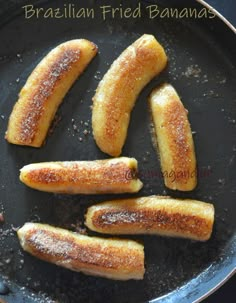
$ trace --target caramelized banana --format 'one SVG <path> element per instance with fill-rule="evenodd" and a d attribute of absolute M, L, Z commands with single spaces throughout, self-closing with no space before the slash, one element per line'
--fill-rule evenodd
<path fill-rule="evenodd" d="M 211 235 L 214 221 L 214 205 L 194 200 L 189 200 L 174 199 L 169 197 L 153 196 L 148 197 L 136 198 L 110 201 L 102 203 L 89 207 L 86 216 L 86 223 L 87 227 L 94 231 L 109 234 L 153 234 L 165 236 L 189 238 L 194 240 L 205 241 L 209 239 Z"/>
<path fill-rule="evenodd" d="M 159 151 L 162 170 L 166 187 L 167 187 L 173 190 L 190 191 L 194 189 L 197 185 L 196 166 L 196 161 L 193 138 L 187 115 L 187 112 L 174 88 L 170 84 L 165 84 L 159 88 L 155 89 L 150 96 L 150 102 L 152 115 L 155 128 L 157 143 Z"/>
<path fill-rule="evenodd" d="M 60 228 L 56 228 L 51 226 L 37 223 L 27 223 L 17 232 L 22 248 L 26 251 L 38 258 L 69 269 L 75 271 L 80 271 L 86 274 L 103 277 L 116 280 L 143 279 L 144 273 L 144 250 L 143 245 L 131 240 L 111 239 L 106 239 L 95 237 L 90 237 L 74 233 Z"/>
<path fill-rule="evenodd" d="M 80 74 L 81 74 L 97 52 L 97 46 L 88 40 L 82 39 L 76 39 L 61 44 L 55 48 L 39 63 L 31 74 L 20 92 L 18 100 L 14 107 L 9 119 L 8 127 L 5 138 L 10 143 L 36 147 L 40 147 L 44 142 L 51 123 L 58 108 L 67 92 Z"/>
<path fill-rule="evenodd" d="M 20 180 L 28 186 L 35 189 L 48 192 L 72 194 L 93 194 L 116 193 L 130 193 L 137 192 L 142 188 L 143 184 L 137 177 L 137 161 L 133 158 L 126 158 L 124 157 L 105 160 L 87 161 L 55 162 L 50 162 L 30 164 L 22 168 L 20 174 Z"/>
<path fill-rule="evenodd" d="M 123 52 L 120 56 L 112 65 L 99 84 L 93 99 L 92 124 L 94 137 L 97 144 L 102 151 L 112 156 L 120 156 L 127 135 L 127 131 L 130 119 L 130 115 L 136 100 L 140 92 L 149 81 L 163 70 L 167 62 L 167 58 L 163 48 L 152 35 L 143 35 Z"/>

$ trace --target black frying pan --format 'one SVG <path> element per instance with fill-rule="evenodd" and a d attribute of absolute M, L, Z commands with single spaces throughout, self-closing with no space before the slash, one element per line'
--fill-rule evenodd
<path fill-rule="evenodd" d="M 0 296 L 8 302 L 51 302 L 55 300 L 60 303 L 75 302 L 147 302 L 197 302 L 235 271 L 236 259 L 235 235 L 236 147 L 236 106 L 235 66 L 236 44 L 235 33 L 220 18 L 156 18 L 151 21 L 145 11 L 145 6 L 156 4 L 160 10 L 170 7 L 203 9 L 204 5 L 194 1 L 151 1 L 141 1 L 143 14 L 142 18 L 122 20 L 118 17 L 104 21 L 98 17 L 91 19 L 51 19 L 35 18 L 25 19 L 22 8 L 26 1 L 1 1 L 0 54 L 0 129 L 1 151 L 0 186 L 0 207 L 4 211 L 5 223 L 0 225 L 0 271 L 10 290 L 9 294 Z M 96 147 L 92 135 L 84 136 L 83 129 L 91 130 L 91 100 L 99 80 L 113 60 L 131 43 L 143 33 L 153 33 L 164 46 L 169 56 L 169 66 L 162 74 L 151 82 L 142 92 L 133 111 L 127 140 L 123 151 L 123 155 L 136 157 L 139 162 L 139 167 L 145 186 L 138 195 L 167 194 L 177 197 L 190 197 L 214 203 L 216 210 L 216 219 L 212 237 L 207 243 L 157 237 L 130 237 L 144 242 L 146 257 L 146 272 L 144 281 L 116 282 L 72 272 L 38 260 L 23 252 L 20 248 L 14 228 L 22 225 L 27 221 L 38 221 L 64 227 L 73 230 L 83 222 L 84 213 L 89 205 L 101 201 L 106 200 L 109 196 L 74 196 L 54 195 L 35 191 L 25 187 L 18 179 L 19 170 L 23 165 L 33 162 L 63 160 L 93 160 L 107 157 Z M 44 55 L 53 47 L 66 40 L 81 37 L 87 38 L 98 44 L 100 52 L 84 74 L 75 84 L 68 94 L 59 110 L 58 115 L 61 119 L 43 148 L 37 149 L 9 145 L 4 139 L 8 118 L 20 90 L 31 71 Z M 156 152 L 152 144 L 149 128 L 150 119 L 147 103 L 147 98 L 151 90 L 165 81 L 172 83 L 180 94 L 185 105 L 188 110 L 192 128 L 196 133 L 194 137 L 198 162 L 199 182 L 197 189 L 190 193 L 173 192 L 166 189 L 160 176 L 160 167 Z M 121 3 L 125 6 L 137 7 L 138 1 L 62 1 L 33 1 L 40 7 L 61 7 L 70 2 L 79 7 L 94 7 L 97 13 L 100 5 L 110 4 L 115 8 Z M 73 123 L 81 130 L 78 134 L 74 129 Z"/>

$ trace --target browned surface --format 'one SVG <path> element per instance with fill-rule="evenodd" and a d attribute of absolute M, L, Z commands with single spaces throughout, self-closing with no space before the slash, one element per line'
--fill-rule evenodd
<path fill-rule="evenodd" d="M 78 243 L 74 237 L 64 237 L 54 232 L 32 230 L 27 239 L 27 245 L 31 246 L 32 252 L 35 256 L 48 261 L 53 262 L 56 260 L 56 262 L 74 262 L 73 267 L 77 266 L 81 263 L 107 268 L 118 269 L 122 267 L 134 266 L 141 267 L 142 265 L 138 257 L 138 254 L 132 251 L 132 255 L 128 255 L 129 250 L 124 248 L 108 246 L 105 250 L 101 243 Z M 120 259 L 120 258 L 122 258 L 122 264 Z"/>
<path fill-rule="evenodd" d="M 190 125 L 188 120 L 187 111 L 184 107 L 177 93 L 172 86 L 168 84 L 165 84 L 153 91 L 150 97 L 150 101 L 158 148 L 160 156 L 162 171 L 166 185 L 169 189 L 187 191 L 193 190 L 196 186 L 197 182 L 196 159 L 194 145 Z"/>
<path fill-rule="evenodd" d="M 119 163 L 108 165 L 98 165 L 91 167 L 86 163 L 80 162 L 82 163 L 73 163 L 73 165 L 69 167 L 65 166 L 61 163 L 60 168 L 57 169 L 45 167 L 37 169 L 31 170 L 27 175 L 29 182 L 37 183 L 50 184 L 54 183 L 63 184 L 67 183 L 80 184 L 84 183 L 89 185 L 92 184 L 97 184 L 101 183 L 101 185 L 117 183 L 126 184 L 130 183 L 130 180 L 125 176 L 132 175 L 132 168 L 128 168 L 124 163 Z"/>
<path fill-rule="evenodd" d="M 131 192 L 136 192 L 142 187 L 142 183 L 138 180 L 136 175 L 137 171 L 137 163 L 134 159 L 121 158 L 119 159 L 109 160 L 66 162 L 39 163 L 26 166 L 21 170 L 20 179 L 23 182 L 27 185 L 36 189 L 47 191 L 70 193 L 96 193 Z"/>
<path fill-rule="evenodd" d="M 137 97 L 146 84 L 155 76 L 163 70 L 167 62 L 167 58 L 163 48 L 152 35 L 143 35 L 124 51 L 113 63 L 108 71 L 104 76 L 97 89 L 93 101 L 93 113 L 92 120 L 94 137 L 101 150 L 113 156 L 119 156 L 125 141 L 130 118 L 130 114 L 135 103 Z"/>
<path fill-rule="evenodd" d="M 100 228 L 109 230 L 113 230 L 117 226 L 120 228 L 131 228 L 136 230 L 140 229 L 145 231 L 157 229 L 164 232 L 170 230 L 175 233 L 184 234 L 182 233 L 195 235 L 197 237 L 201 238 L 205 238 L 209 233 L 209 231 L 212 227 L 212 222 L 203 218 L 197 216 L 185 215 L 177 212 L 175 213 L 169 213 L 165 211 L 161 210 L 152 210 L 143 208 L 145 209 L 132 211 L 126 210 L 117 211 L 111 209 L 98 211 L 93 217 L 92 221 L 95 227 L 99 229 Z"/>
<path fill-rule="evenodd" d="M 166 108 L 163 108 L 163 119 L 165 122 L 162 127 L 166 128 L 166 134 L 168 135 L 168 139 L 169 143 L 168 147 L 172 155 L 173 163 L 173 170 L 176 172 L 181 172 L 192 173 L 189 171 L 190 165 L 190 161 L 192 154 L 192 147 L 189 141 L 189 132 L 191 132 L 188 121 L 186 111 L 182 104 L 173 98 L 173 100 L 171 100 Z M 178 182 L 184 185 L 187 181 L 187 176 L 180 173 L 178 176 Z"/>
<path fill-rule="evenodd" d="M 45 56 L 32 72 L 24 86 L 20 92 L 18 100 L 14 107 L 10 117 L 6 134 L 6 138 L 10 143 L 22 145 L 27 145 L 36 147 L 40 147 L 44 141 L 51 123 L 58 107 L 62 101 L 65 95 L 78 76 L 82 73 L 85 68 L 98 51 L 96 45 L 89 41 L 82 39 L 77 39 L 66 42 L 56 47 Z"/>
<path fill-rule="evenodd" d="M 132 109 L 133 105 L 131 102 L 129 110 L 127 107 L 127 102 L 131 99 L 136 98 L 140 91 L 136 88 L 137 84 L 144 75 L 148 66 L 155 74 L 155 64 L 150 64 L 157 56 L 156 52 L 151 48 L 144 48 L 141 43 L 140 46 L 137 42 L 134 46 L 135 50 L 133 49 L 129 49 L 125 51 L 119 59 L 120 70 L 119 81 L 114 82 L 112 91 L 109 96 L 110 99 L 105 109 L 106 113 L 105 128 L 105 135 L 109 142 L 116 140 L 119 135 L 119 130 L 120 126 L 118 122 L 128 111 Z M 134 57 L 134 50 L 136 55 Z M 95 95 L 94 99 L 97 97 Z"/>
<path fill-rule="evenodd" d="M 157 234 L 169 236 L 174 236 L 194 239 L 203 241 L 209 239 L 212 231 L 214 220 L 214 209 L 213 205 L 199 201 L 193 200 L 184 200 L 174 199 L 167 197 L 152 196 L 146 197 L 109 201 L 92 206 L 89 208 L 86 216 L 86 225 L 92 230 L 104 233 L 115 234 Z"/>
<path fill-rule="evenodd" d="M 73 233 L 62 229 L 52 227 L 47 225 L 27 223 L 19 230 L 18 235 L 24 249 L 40 259 L 63 266 L 76 271 L 83 271 L 92 274 L 104 276 L 108 275 L 113 278 L 127 279 L 128 278 L 141 278 L 144 272 L 144 260 L 143 247 L 135 241 L 92 238 Z"/>
<path fill-rule="evenodd" d="M 71 48 L 67 47 L 69 48 L 64 48 L 63 52 L 54 57 L 54 62 L 46 68 L 42 72 L 37 78 L 37 85 L 33 86 L 31 91 L 27 98 L 29 101 L 24 108 L 24 113 L 22 116 L 21 124 L 18 126 L 19 140 L 26 144 L 30 144 L 33 142 L 34 138 L 37 133 L 40 119 L 46 109 L 47 103 L 50 97 L 53 93 L 60 82 L 64 80 L 71 68 L 73 64 L 78 63 L 80 58 L 80 50 Z"/>

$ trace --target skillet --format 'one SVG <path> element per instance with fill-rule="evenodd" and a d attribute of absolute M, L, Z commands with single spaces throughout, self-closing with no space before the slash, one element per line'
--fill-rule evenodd
<path fill-rule="evenodd" d="M 66 19 L 24 18 L 22 6 L 30 3 L 26 1 L 1 1 L 0 35 L 1 39 L 0 60 L 0 85 L 1 89 L 0 112 L 1 165 L 0 172 L 0 206 L 4 212 L 5 223 L 0 225 L 0 269 L 2 278 L 9 285 L 10 291 L 7 296 L 0 296 L 8 302 L 85 302 L 164 302 L 198 302 L 210 291 L 234 272 L 236 263 L 235 232 L 235 200 L 236 176 L 235 172 L 236 136 L 236 119 L 235 54 L 236 46 L 235 33 L 220 18 L 156 18 L 151 20 L 145 12 L 140 19 L 122 19 L 118 17 L 104 21 L 98 16 L 93 19 Z M 123 155 L 136 157 L 139 162 L 140 174 L 145 185 L 138 195 L 167 194 L 176 197 L 190 197 L 213 203 L 216 209 L 216 219 L 212 237 L 206 244 L 180 239 L 170 239 L 158 237 L 128 237 L 144 241 L 146 257 L 146 275 L 143 281 L 116 282 L 72 272 L 38 260 L 21 251 L 14 229 L 28 221 L 38 221 L 64 227 L 73 230 L 83 228 L 83 215 L 89 205 L 114 196 L 64 196 L 37 192 L 23 186 L 18 180 L 18 171 L 23 165 L 33 162 L 63 160 L 90 160 L 107 158 L 95 145 L 92 135 L 84 136 L 83 129 L 91 130 L 91 99 L 98 83 L 110 64 L 124 49 L 144 32 L 154 34 L 166 49 L 169 59 L 168 68 L 145 88 L 141 94 L 133 111 L 127 140 L 123 151 Z M 51 48 L 66 40 L 81 37 L 88 38 L 98 45 L 100 52 L 83 75 L 70 90 L 58 112 L 58 122 L 44 147 L 38 150 L 30 148 L 8 145 L 4 139 L 4 133 L 7 127 L 7 121 L 20 89 L 33 68 Z M 188 110 L 194 136 L 198 162 L 199 182 L 197 189 L 190 193 L 173 192 L 166 189 L 160 176 L 160 166 L 150 135 L 150 118 L 146 100 L 151 90 L 162 82 L 170 82 L 175 86 Z M 200 11 L 204 5 L 195 1 L 140 1 L 143 13 L 146 6 L 155 4 L 161 9 L 175 7 L 179 9 L 196 7 Z M 103 1 L 69 1 L 80 7 L 94 7 L 97 12 L 100 5 L 124 6 L 136 8 L 138 1 Z M 58 1 L 35 1 L 34 5 L 41 7 L 61 7 L 68 2 Z M 79 132 L 74 130 L 74 124 L 79 128 Z"/>

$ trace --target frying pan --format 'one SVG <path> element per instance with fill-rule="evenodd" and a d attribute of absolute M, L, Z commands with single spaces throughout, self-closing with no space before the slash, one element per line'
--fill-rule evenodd
<path fill-rule="evenodd" d="M 205 4 L 190 0 L 186 1 L 178 0 L 140 1 L 143 11 L 141 18 L 121 19 L 117 16 L 103 21 L 99 12 L 101 5 L 136 7 L 139 1 L 72 1 L 78 7 L 93 7 L 98 14 L 95 18 L 82 18 L 78 19 L 66 18 L 24 18 L 23 6 L 30 3 L 26 1 L 1 1 L 0 30 L 1 43 L 0 54 L 0 129 L 1 151 L 0 184 L 0 206 L 5 218 L 5 223 L 0 225 L 0 263 L 1 279 L 7 282 L 10 290 L 8 295 L 0 297 L 9 302 L 97 302 L 182 302 L 199 302 L 235 271 L 236 257 L 235 231 L 236 151 L 236 103 L 235 68 L 236 45 L 235 32 L 220 18 L 160 18 L 150 19 L 145 9 L 147 5 L 157 5 L 160 10 L 176 7 L 179 11 L 185 8 L 203 9 Z M 143 241 L 145 246 L 146 262 L 146 273 L 143 281 L 121 282 L 86 276 L 80 273 L 75 273 L 38 260 L 23 252 L 20 247 L 14 230 L 28 221 L 42 222 L 75 230 L 84 229 L 83 216 L 88 206 L 115 196 L 76 196 L 56 195 L 34 191 L 21 184 L 18 179 L 19 169 L 26 164 L 34 162 L 62 160 L 90 160 L 108 158 L 95 145 L 92 135 L 83 135 L 84 129 L 91 131 L 91 99 L 99 81 L 115 58 L 130 44 L 143 33 L 153 33 L 163 45 L 168 53 L 169 64 L 166 70 L 143 90 L 133 111 L 123 155 L 137 157 L 144 187 L 137 195 L 166 194 L 176 197 L 190 197 L 213 203 L 216 210 L 216 218 L 212 237 L 206 244 L 187 240 L 156 237 L 127 237 Z M 8 118 L 20 90 L 31 71 L 49 50 L 63 41 L 84 37 L 96 43 L 100 51 L 89 67 L 68 93 L 57 114 L 57 120 L 45 145 L 40 149 L 9 145 L 4 139 Z M 166 189 L 160 176 L 160 166 L 150 134 L 150 119 L 147 98 L 152 89 L 163 82 L 171 82 L 179 93 L 189 113 L 197 153 L 199 180 L 198 187 L 191 193 L 172 192 Z M 34 1 L 35 6 L 46 8 L 62 7 L 70 2 L 58 1 Z M 90 235 L 96 234 L 88 231 Z"/>

